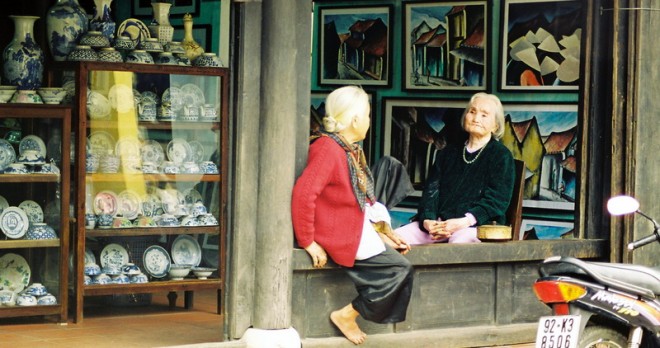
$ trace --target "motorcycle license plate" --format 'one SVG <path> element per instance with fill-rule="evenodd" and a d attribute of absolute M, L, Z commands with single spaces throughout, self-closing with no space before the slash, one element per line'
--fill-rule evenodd
<path fill-rule="evenodd" d="M 535 348 L 576 348 L 577 346 L 580 328 L 580 323 L 581 317 L 578 315 L 566 315 L 562 316 L 549 316 L 541 317 L 539 320 L 535 344 Z"/>

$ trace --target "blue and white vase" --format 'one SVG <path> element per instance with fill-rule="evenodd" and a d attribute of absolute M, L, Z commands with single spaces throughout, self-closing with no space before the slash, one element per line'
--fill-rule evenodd
<path fill-rule="evenodd" d="M 79 40 L 88 30 L 88 22 L 87 15 L 84 9 L 79 5 L 78 0 L 59 0 L 48 10 L 46 18 L 47 22 L 47 35 L 48 43 L 52 57 L 56 61 L 65 61 L 69 52 L 73 50 L 76 44 Z"/>
<path fill-rule="evenodd" d="M 34 40 L 33 31 L 34 23 L 40 17 L 36 16 L 8 16 L 14 21 L 15 27 L 14 36 L 12 40 L 5 48 L 3 52 L 3 84 L 17 86 L 17 90 L 36 90 L 41 87 L 42 83 L 45 57 L 43 52 L 39 46 Z"/>
<path fill-rule="evenodd" d="M 110 43 L 114 44 L 116 23 L 112 20 L 110 7 L 113 0 L 94 0 L 95 6 L 95 12 L 94 16 L 90 21 L 89 25 L 91 30 L 100 32 L 109 39 Z"/>

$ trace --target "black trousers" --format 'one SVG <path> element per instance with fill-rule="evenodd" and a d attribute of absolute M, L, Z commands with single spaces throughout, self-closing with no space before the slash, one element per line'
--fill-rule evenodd
<path fill-rule="evenodd" d="M 387 244 L 385 252 L 364 260 L 356 260 L 354 267 L 342 267 L 355 284 L 358 295 L 352 302 L 353 307 L 358 311 L 363 318 L 376 323 L 397 323 L 405 320 L 407 308 L 411 297 L 413 280 L 413 267 L 407 259 Z"/>

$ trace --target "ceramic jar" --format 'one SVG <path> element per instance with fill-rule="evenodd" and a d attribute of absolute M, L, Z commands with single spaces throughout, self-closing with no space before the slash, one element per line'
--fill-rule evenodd
<path fill-rule="evenodd" d="M 172 4 L 164 2 L 152 2 L 153 13 L 154 17 L 152 22 L 148 27 L 152 38 L 157 38 L 162 45 L 171 41 L 174 33 L 174 29 L 170 23 L 169 18 L 169 12 Z"/>
<path fill-rule="evenodd" d="M 77 45 L 69 54 L 67 57 L 67 60 L 72 61 L 98 61 L 98 54 L 90 46 L 84 45 Z"/>
<path fill-rule="evenodd" d="M 129 63 L 146 64 L 154 64 L 154 61 L 152 56 L 148 52 L 144 50 L 140 50 L 136 49 L 131 51 L 126 55 L 125 62 Z"/>
<path fill-rule="evenodd" d="M 183 18 L 184 34 L 184 38 L 181 42 L 181 44 L 186 51 L 186 55 L 190 61 L 194 61 L 197 57 L 204 53 L 204 48 L 194 39 L 193 34 L 193 20 L 192 15 L 186 14 Z"/>
<path fill-rule="evenodd" d="M 204 67 L 222 67 L 222 64 L 216 54 L 211 52 L 206 52 L 208 53 L 204 53 L 197 58 L 193 61 L 193 66 Z"/>
<path fill-rule="evenodd" d="M 99 61 L 108 62 L 123 62 L 123 58 L 120 52 L 115 49 L 116 48 L 108 47 L 103 47 L 98 53 Z"/>
<path fill-rule="evenodd" d="M 89 21 L 90 30 L 100 32 L 108 39 L 110 43 L 114 42 L 114 36 L 116 25 L 111 16 L 111 7 L 112 0 L 94 0 L 95 7 L 94 12 L 95 10 L 94 17 Z"/>
<path fill-rule="evenodd" d="M 75 47 L 77 43 L 84 33 L 88 31 L 88 24 L 87 15 L 84 9 L 79 5 L 78 0 L 57 0 L 55 4 L 49 8 L 46 17 L 47 24 L 46 35 L 51 54 L 55 61 L 65 61 L 68 55 Z"/>
<path fill-rule="evenodd" d="M 36 16 L 9 16 L 14 22 L 15 29 L 13 39 L 5 48 L 3 52 L 3 84 L 17 86 L 19 90 L 35 90 L 41 87 L 43 77 L 44 63 L 45 58 L 43 52 L 39 46 L 34 40 L 33 29 L 35 21 L 40 18 Z"/>

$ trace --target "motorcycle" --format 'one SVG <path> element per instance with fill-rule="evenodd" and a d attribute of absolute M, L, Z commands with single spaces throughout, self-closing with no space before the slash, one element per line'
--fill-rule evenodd
<path fill-rule="evenodd" d="M 533 289 L 539 300 L 553 309 L 553 316 L 540 317 L 537 331 L 536 348 L 641 348 L 660 347 L 660 269 L 630 264 L 595 262 L 587 262 L 571 257 L 553 256 L 544 260 L 539 267 L 540 276 L 533 285 Z M 614 216 L 636 213 L 651 221 L 654 227 L 654 233 L 627 245 L 628 249 L 633 250 L 656 241 L 660 242 L 659 226 L 656 221 L 639 210 L 639 202 L 634 198 L 627 196 L 612 197 L 608 202 L 608 211 Z"/>

